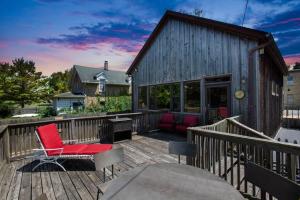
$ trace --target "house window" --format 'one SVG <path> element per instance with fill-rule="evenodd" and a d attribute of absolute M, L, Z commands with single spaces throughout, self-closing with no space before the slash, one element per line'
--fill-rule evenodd
<path fill-rule="evenodd" d="M 104 93 L 105 91 L 105 79 L 100 79 L 99 82 L 99 91 L 100 93 Z"/>
<path fill-rule="evenodd" d="M 196 81 L 192 82 L 188 82 L 184 83 L 184 111 L 187 112 L 200 112 L 200 82 Z"/>
<path fill-rule="evenodd" d="M 171 98 L 170 90 L 170 86 L 168 85 L 156 85 L 154 86 L 150 86 L 150 109 L 170 109 L 170 96 Z"/>
<path fill-rule="evenodd" d="M 150 109 L 167 109 L 171 111 L 180 112 L 180 84 L 178 83 L 174 83 L 172 84 L 167 84 L 150 86 L 150 99 L 149 97 L 150 102 L 149 105 Z"/>
<path fill-rule="evenodd" d="M 147 86 L 142 86 L 144 87 L 139 87 L 138 90 L 138 107 L 139 109 L 143 109 L 147 107 Z"/>
<path fill-rule="evenodd" d="M 289 105 L 293 105 L 294 103 L 294 96 L 292 94 L 288 94 L 287 97 L 287 104 Z"/>
<path fill-rule="evenodd" d="M 293 85 L 294 83 L 294 77 L 290 75 L 288 76 L 287 77 L 287 85 Z"/>
<path fill-rule="evenodd" d="M 180 85 L 179 83 L 175 83 L 170 85 L 171 93 L 171 106 L 170 110 L 176 112 L 180 112 Z"/>

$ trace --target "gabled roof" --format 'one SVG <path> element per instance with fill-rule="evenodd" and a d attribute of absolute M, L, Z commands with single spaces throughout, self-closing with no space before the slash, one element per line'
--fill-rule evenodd
<path fill-rule="evenodd" d="M 173 19 L 197 25 L 209 27 L 218 30 L 242 37 L 254 40 L 260 42 L 258 43 L 263 43 L 269 40 L 273 43 L 266 48 L 270 53 L 275 62 L 283 73 L 287 73 L 287 69 L 285 63 L 279 50 L 271 34 L 263 31 L 248 28 L 218 21 L 196 16 L 181 13 L 172 11 L 166 11 L 166 12 L 157 25 L 134 60 L 129 68 L 126 73 L 130 75 L 133 71 L 144 55 L 155 40 L 158 35 L 164 26 L 168 21 L 168 20 Z"/>
<path fill-rule="evenodd" d="M 106 83 L 107 84 L 122 85 L 129 85 L 128 78 L 128 77 L 125 72 L 120 71 L 106 70 L 105 70 L 102 68 L 85 67 L 85 66 L 74 65 L 73 68 L 77 73 L 82 83 L 99 83 L 96 76 L 101 73 L 103 73 L 103 74 L 107 80 Z"/>

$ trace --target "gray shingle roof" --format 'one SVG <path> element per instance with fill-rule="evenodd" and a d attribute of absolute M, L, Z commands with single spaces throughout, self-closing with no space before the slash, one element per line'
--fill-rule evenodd
<path fill-rule="evenodd" d="M 64 92 L 66 93 L 61 93 L 54 96 L 54 98 L 85 98 L 85 95 L 79 94 L 74 94 L 70 92 Z"/>
<path fill-rule="evenodd" d="M 87 83 L 99 83 L 99 81 L 95 78 L 97 74 L 98 74 L 102 72 L 107 79 L 106 85 L 107 84 L 128 85 L 129 85 L 128 78 L 128 77 L 125 72 L 120 71 L 106 70 L 105 70 L 102 68 L 85 67 L 85 66 L 74 65 L 74 67 L 78 74 L 81 81 Z"/>

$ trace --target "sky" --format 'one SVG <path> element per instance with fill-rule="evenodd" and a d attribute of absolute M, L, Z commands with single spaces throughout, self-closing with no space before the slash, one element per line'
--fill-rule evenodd
<path fill-rule="evenodd" d="M 0 62 L 9 62 L 13 59 L 23 57 L 36 63 L 37 69 L 47 75 L 70 68 L 75 64 L 94 67 L 103 67 L 104 60 L 108 60 L 110 69 L 126 71 L 137 54 L 166 10 L 192 12 L 196 9 L 202 9 L 204 17 L 238 25 L 241 25 L 247 0 L 139 0 L 0 0 Z M 295 62 L 300 62 L 300 0 L 249 0 L 244 21 L 244 26 L 265 31 L 272 33 L 287 64 L 291 64 Z"/>

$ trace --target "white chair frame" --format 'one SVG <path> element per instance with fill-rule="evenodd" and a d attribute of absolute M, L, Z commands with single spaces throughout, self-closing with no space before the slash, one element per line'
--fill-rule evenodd
<path fill-rule="evenodd" d="M 81 158 L 90 159 L 93 163 L 94 161 L 94 156 L 92 155 L 84 155 L 80 154 L 72 155 L 62 155 L 63 149 L 64 148 L 60 148 L 46 149 L 42 143 L 37 131 L 35 131 L 35 133 L 38 139 L 38 141 L 41 147 L 41 149 L 34 149 L 32 150 L 36 152 L 34 156 L 35 160 L 39 160 L 39 164 L 38 164 L 31 170 L 34 171 L 39 167 L 42 165 L 47 164 L 54 164 L 58 166 L 64 171 L 66 171 L 66 170 L 62 165 L 62 163 L 66 160 L 64 160 L 60 163 L 59 164 L 58 159 L 64 159 Z M 53 155 L 55 156 L 49 155 L 48 155 L 47 151 L 51 151 L 54 150 L 60 151 L 59 155 Z M 78 140 L 64 140 L 63 143 L 70 142 L 74 142 Z"/>

